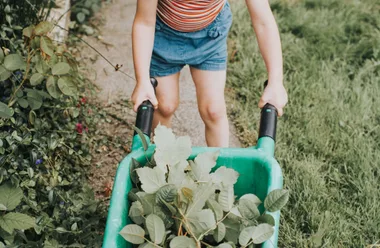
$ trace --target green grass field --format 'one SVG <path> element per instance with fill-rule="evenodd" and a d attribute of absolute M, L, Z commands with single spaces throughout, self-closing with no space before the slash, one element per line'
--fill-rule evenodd
<path fill-rule="evenodd" d="M 366 247 L 371 244 L 380 244 L 380 1 L 372 0 L 309 0 L 297 1 L 273 0 L 271 5 L 276 17 L 281 34 L 284 58 L 285 83 L 289 96 L 289 102 L 285 110 L 285 115 L 279 119 L 276 157 L 283 168 L 285 187 L 291 190 L 290 202 L 282 212 L 279 247 Z M 259 51 L 244 1 L 232 3 L 234 14 L 234 23 L 231 30 L 229 46 L 231 54 L 228 75 L 228 87 L 232 93 L 230 108 L 230 112 L 239 131 L 244 134 L 243 142 L 250 146 L 258 129 L 259 111 L 257 104 L 262 91 L 262 84 L 266 78 L 266 70 Z"/>

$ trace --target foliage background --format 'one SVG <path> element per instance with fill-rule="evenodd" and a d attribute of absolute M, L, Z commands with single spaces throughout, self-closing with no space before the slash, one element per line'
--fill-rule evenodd
<path fill-rule="evenodd" d="M 289 95 L 289 103 L 285 110 L 285 115 L 279 119 L 276 155 L 283 170 L 286 188 L 291 189 L 290 202 L 282 213 L 282 218 L 279 247 L 362 247 L 380 242 L 380 186 L 379 182 L 380 168 L 380 28 L 380 2 L 371 0 L 358 1 L 328 0 L 273 0 L 271 5 L 276 17 L 281 34 L 284 56 L 285 84 Z M 258 128 L 259 112 L 257 105 L 266 77 L 266 70 L 258 49 L 247 10 L 243 3 L 233 2 L 234 20 L 230 36 L 230 59 L 228 75 L 228 86 L 231 93 L 231 107 L 230 111 L 246 145 L 253 145 Z"/>
<path fill-rule="evenodd" d="M 92 189 L 87 184 L 87 168 L 92 158 L 89 152 L 93 139 L 91 135 L 94 130 L 97 116 L 95 106 L 88 103 L 88 98 L 93 92 L 88 81 L 82 76 L 75 59 L 66 48 L 65 44 L 57 44 L 46 35 L 52 26 L 47 23 L 36 24 L 45 18 L 37 13 L 44 8 L 48 8 L 51 1 L 13 1 L 1 0 L 0 5 L 0 16 L 6 20 L 1 23 L 0 42 L 0 118 L 0 187 L 11 185 L 13 193 L 21 189 L 22 195 L 17 194 L 16 209 L 1 209 L 0 226 L 0 246 L 4 244 L 8 247 L 57 247 L 61 245 L 87 246 L 92 247 L 99 246 L 102 237 L 101 232 L 105 216 L 103 205 L 95 199 Z M 15 213 L 19 218 L 18 222 L 8 222 L 8 229 L 4 223 L 6 216 L 14 216 Z M 26 228 L 25 223 L 30 221 L 31 217 L 34 223 L 33 228 Z M 9 226 L 19 229 L 28 229 L 24 232 L 17 230 L 9 232 Z M 38 25 L 23 31 L 22 29 L 31 23 Z M 2 194 L 0 200 L 5 201 Z"/>

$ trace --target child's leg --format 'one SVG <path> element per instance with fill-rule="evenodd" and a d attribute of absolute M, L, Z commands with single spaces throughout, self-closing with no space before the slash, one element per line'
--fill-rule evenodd
<path fill-rule="evenodd" d="M 158 85 L 156 89 L 156 95 L 158 102 L 158 109 L 154 113 L 154 115 L 152 127 L 153 131 L 158 124 L 164 125 L 171 128 L 171 120 L 174 113 L 178 106 L 179 102 L 179 77 L 180 73 L 176 73 L 168 76 L 160 77 L 154 77 L 158 80 Z"/>
<path fill-rule="evenodd" d="M 207 145 L 210 147 L 229 147 L 229 125 L 228 123 L 226 107 L 224 95 L 224 90 L 226 78 L 226 71 L 211 71 L 201 70 L 191 67 L 191 73 L 196 87 L 198 107 L 206 128 L 205 133 Z"/>

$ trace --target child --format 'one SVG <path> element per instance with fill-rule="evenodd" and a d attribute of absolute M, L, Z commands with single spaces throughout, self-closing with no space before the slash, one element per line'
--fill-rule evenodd
<path fill-rule="evenodd" d="M 153 129 L 159 123 L 170 127 L 172 117 L 179 104 L 179 74 L 184 65 L 189 65 L 196 89 L 198 106 L 201 117 L 205 124 L 207 145 L 211 147 L 229 147 L 229 131 L 224 92 L 226 77 L 227 51 L 227 37 L 232 21 L 232 14 L 227 0 L 137 0 L 137 9 L 132 31 L 133 55 L 137 83 L 132 96 L 135 111 L 144 100 L 150 100 L 156 109 L 153 122 Z M 279 117 L 283 114 L 283 109 L 287 102 L 287 94 L 283 84 L 282 53 L 278 29 L 269 4 L 267 0 L 246 0 L 246 2 L 257 38 L 260 50 L 267 68 L 269 82 L 259 102 L 259 107 L 262 108 L 266 103 L 270 103 L 277 108 Z M 155 77 L 159 82 L 155 94 L 150 82 L 150 77 Z"/>

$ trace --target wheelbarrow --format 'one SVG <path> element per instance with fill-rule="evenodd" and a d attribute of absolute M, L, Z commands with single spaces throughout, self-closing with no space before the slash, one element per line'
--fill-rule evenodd
<path fill-rule="evenodd" d="M 239 197 L 248 193 L 252 193 L 256 195 L 263 201 L 268 193 L 276 189 L 281 189 L 283 185 L 282 171 L 274 156 L 277 116 L 276 108 L 273 105 L 267 104 L 261 109 L 261 115 L 258 141 L 256 147 L 242 148 L 228 148 L 192 147 L 192 153 L 189 159 L 194 159 L 199 153 L 220 150 L 215 169 L 222 165 L 236 170 L 240 175 L 237 182 L 234 186 L 235 194 Z M 119 164 L 114 182 L 108 214 L 103 243 L 103 248 L 120 248 L 133 247 L 119 233 L 126 225 L 132 223 L 128 216 L 129 209 L 128 194 L 132 188 L 133 184 L 130 178 L 130 168 L 132 159 L 136 159 L 139 163 L 143 164 L 152 157 L 156 145 L 150 143 L 150 136 L 152 124 L 154 108 L 149 101 L 144 101 L 138 108 L 135 127 L 142 132 L 134 133 L 131 151 Z M 274 233 L 270 239 L 263 243 L 261 247 L 265 248 L 269 248 L 277 247 L 280 219 L 280 211 L 270 213 L 275 220 Z M 151 80 L 153 87 L 157 86 L 157 81 L 152 78 Z"/>

